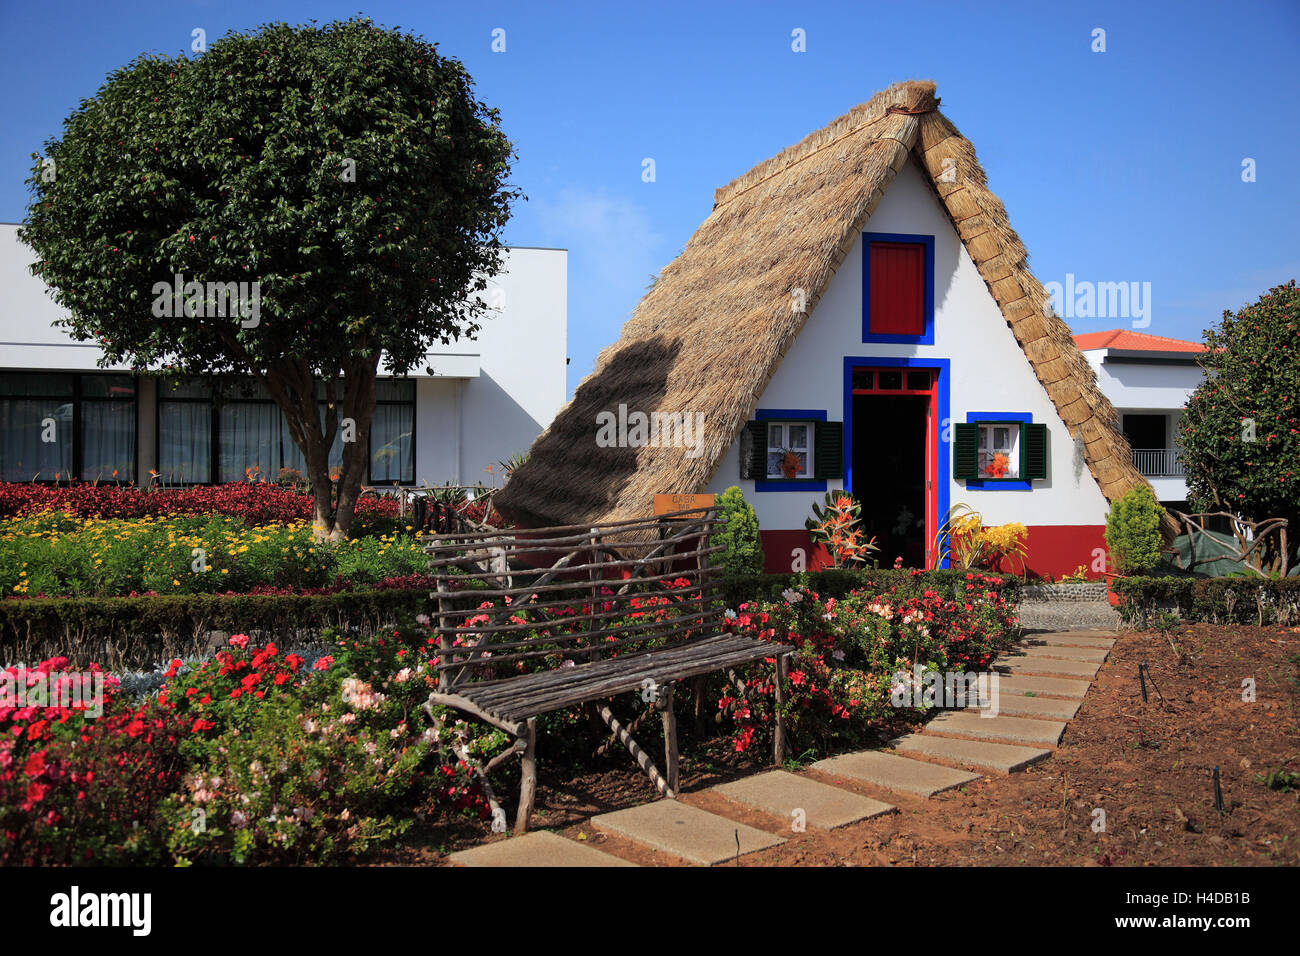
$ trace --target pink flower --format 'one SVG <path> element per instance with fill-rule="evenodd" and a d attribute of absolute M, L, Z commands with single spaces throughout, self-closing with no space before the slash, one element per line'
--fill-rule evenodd
<path fill-rule="evenodd" d="M 250 638 L 245 634 L 233 635 L 229 640 L 229 645 L 237 647 L 241 649 L 246 648 Z"/>

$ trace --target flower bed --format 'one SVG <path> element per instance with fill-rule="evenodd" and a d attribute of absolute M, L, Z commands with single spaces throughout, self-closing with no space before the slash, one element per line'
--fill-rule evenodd
<path fill-rule="evenodd" d="M 115 680 L 105 681 L 101 717 L 92 720 L 85 706 L 64 707 L 44 700 L 29 706 L 0 708 L 0 864 L 157 863 L 326 863 L 351 855 L 404 832 L 419 811 L 466 811 L 480 820 L 487 811 L 467 768 L 418 710 L 435 682 L 428 651 L 433 642 L 424 631 L 400 628 L 372 641 L 338 640 L 335 651 L 309 666 L 304 658 L 236 634 L 214 658 L 191 668 L 175 659 L 156 698 L 138 701 L 119 691 Z M 9 668 L 5 680 L 35 687 L 51 672 L 64 669 L 68 661 L 55 658 L 33 669 Z M 489 733 L 474 742 L 478 750 L 506 742 Z M 460 728 L 447 722 L 446 743 L 455 743 Z"/>
<path fill-rule="evenodd" d="M 503 733 L 459 720 L 443 708 L 432 708 L 432 724 L 421 708 L 437 681 L 438 645 L 430 620 L 422 615 L 416 625 L 391 628 L 368 639 L 335 636 L 323 657 L 285 653 L 282 642 L 259 643 L 240 633 L 212 658 L 189 664 L 173 659 L 156 698 L 133 698 L 108 681 L 102 717 L 94 720 L 76 708 L 42 703 L 0 710 L 0 863 L 328 863 L 351 859 L 408 831 L 414 821 L 466 816 L 485 826 L 491 816 L 485 796 L 463 755 L 486 761 L 510 746 Z M 870 727 L 888 717 L 896 673 L 913 668 L 979 670 L 1011 639 L 1015 623 L 996 577 L 969 574 L 961 578 L 961 600 L 898 578 L 892 585 L 827 598 L 807 588 L 788 589 L 778 600 L 749 602 L 730 613 L 736 631 L 791 641 L 798 649 L 788 677 L 787 716 L 794 752 L 805 755 L 861 746 Z M 743 699 L 719 676 L 710 683 L 722 719 L 735 723 L 726 745 L 741 754 L 769 742 L 773 690 L 770 664 L 741 674 L 749 682 Z M 580 707 L 540 717 L 540 733 L 555 741 L 553 755 L 580 765 L 606 733 L 589 728 Z M 637 597 L 626 617 L 666 620 L 678 612 L 671 588 Z M 535 627 L 539 636 L 568 634 L 573 622 L 520 608 L 511 622 Z M 175 602 L 349 600 L 354 594 L 314 598 L 178 597 L 120 601 L 136 607 L 146 600 Z M 497 666 L 504 673 L 563 665 L 557 656 Z M 455 599 L 486 611 L 491 605 L 466 593 Z M 21 678 L 68 666 L 57 658 Z M 689 695 L 678 695 L 679 719 L 688 720 Z M 11 600 L 9 607 L 59 603 Z M 473 638 L 453 638 L 454 648 Z"/>
<path fill-rule="evenodd" d="M 252 525 L 310 522 L 314 499 L 309 495 L 277 484 L 245 481 L 213 486 L 145 490 L 129 485 L 96 484 L 46 485 L 31 483 L 0 483 L 0 519 L 44 511 L 56 511 L 84 518 L 133 518 L 175 515 L 223 515 L 239 518 Z M 368 534 L 377 530 L 392 531 L 399 515 L 400 501 L 393 495 L 365 494 L 357 502 L 354 534 Z"/>
<path fill-rule="evenodd" d="M 250 525 L 240 518 L 222 515 L 154 516 L 135 518 L 82 518 L 50 510 L 0 520 L 0 596 L 125 596 L 136 594 L 248 593 L 258 586 L 297 591 L 325 587 L 340 580 L 361 585 L 422 572 L 428 568 L 419 544 L 409 535 L 390 534 L 331 543 L 314 542 L 309 523 L 296 520 L 281 524 Z"/>
<path fill-rule="evenodd" d="M 798 648 L 791 662 L 785 716 L 795 752 L 829 753 L 839 747 L 862 745 L 866 728 L 886 715 L 900 679 L 905 683 L 914 680 L 915 669 L 969 672 L 986 670 L 997 653 L 1010 645 L 1018 629 L 1015 615 L 1003 596 L 1001 578 L 968 572 L 963 575 L 961 601 L 930 589 L 916 590 L 897 584 L 885 589 L 854 590 L 841 598 L 823 597 L 808 588 L 787 588 L 779 601 L 758 601 L 741 605 L 734 617 L 735 631 L 794 644 Z M 771 678 L 755 670 L 747 685 L 750 699 L 746 702 L 725 693 L 718 706 L 736 723 L 735 746 L 741 753 L 755 744 L 769 745 L 774 695 Z"/>

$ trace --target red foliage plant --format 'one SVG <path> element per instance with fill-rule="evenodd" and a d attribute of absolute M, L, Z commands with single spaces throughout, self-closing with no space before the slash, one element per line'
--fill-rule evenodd
<path fill-rule="evenodd" d="M 191 514 L 218 514 L 239 517 L 250 524 L 286 523 L 311 520 L 312 514 L 312 496 L 267 482 L 235 482 L 221 485 L 170 489 L 162 488 L 146 491 L 134 486 L 80 483 L 65 486 L 18 483 L 0 483 L 0 518 L 47 510 L 59 511 L 81 517 L 106 518 L 133 518 L 160 515 Z M 364 496 L 357 504 L 357 516 L 396 518 L 401 507 L 397 496 L 377 495 Z"/>

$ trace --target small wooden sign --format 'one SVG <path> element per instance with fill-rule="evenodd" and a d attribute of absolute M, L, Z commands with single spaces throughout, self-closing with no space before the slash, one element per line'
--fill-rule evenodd
<path fill-rule="evenodd" d="M 715 504 L 715 494 L 655 494 L 654 499 L 654 512 L 656 516 L 695 509 L 701 509 L 711 507 Z"/>

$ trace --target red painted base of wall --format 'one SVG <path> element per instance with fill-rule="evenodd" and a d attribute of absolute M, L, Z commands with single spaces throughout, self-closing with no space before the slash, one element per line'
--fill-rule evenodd
<path fill-rule="evenodd" d="M 1085 525 L 1081 526 L 1029 526 L 1026 564 L 1030 576 L 1058 578 L 1063 575 L 1072 573 L 1081 565 L 1085 568 L 1089 579 L 1100 579 L 1101 575 L 1093 570 L 1100 549 L 1104 555 L 1104 525 Z M 795 570 L 817 570 L 830 564 L 829 557 L 820 545 L 814 548 L 807 530 L 762 530 L 761 534 L 765 563 L 764 570 L 770 573 L 780 573 Z M 1020 569 L 1018 561 L 1012 566 L 1004 562 L 1003 571 L 1019 573 Z"/>

